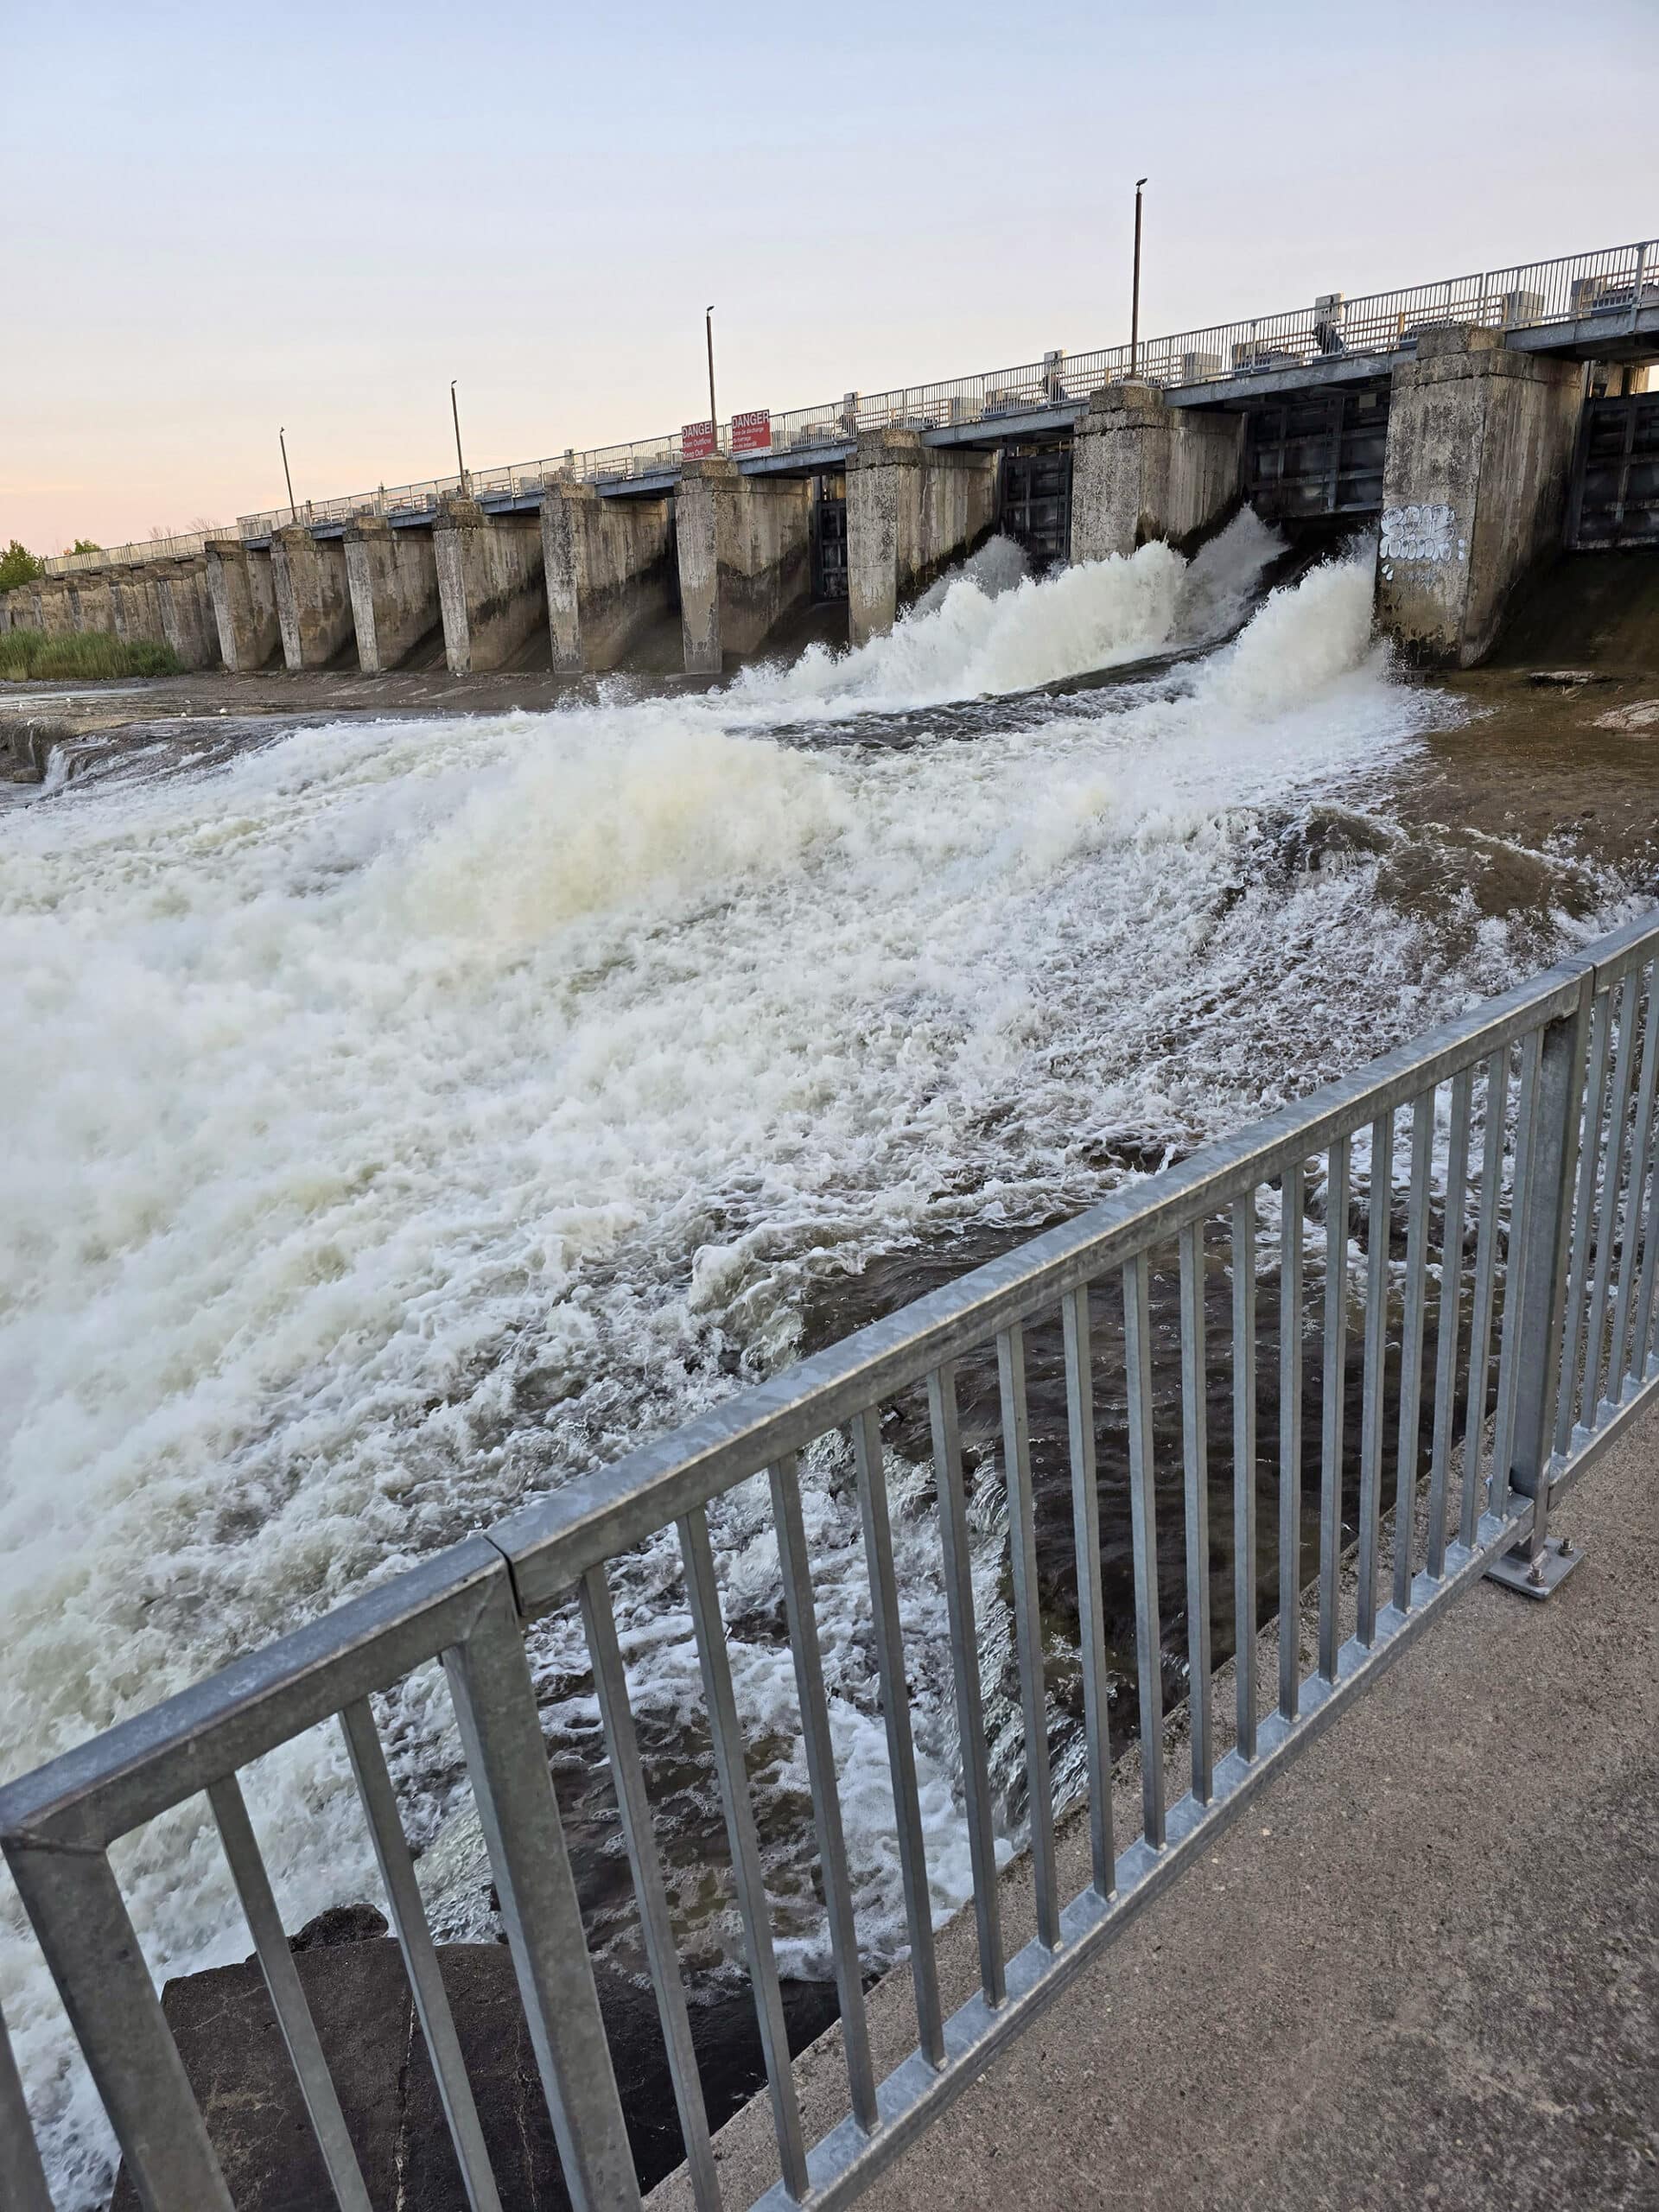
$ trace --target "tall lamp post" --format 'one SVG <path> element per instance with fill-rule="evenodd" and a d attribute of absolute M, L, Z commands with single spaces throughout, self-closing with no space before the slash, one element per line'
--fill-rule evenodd
<path fill-rule="evenodd" d="M 705 310 L 705 332 L 707 353 L 711 432 L 714 435 L 717 450 L 717 414 L 716 410 L 712 328 L 713 307 L 711 303 Z"/>
<path fill-rule="evenodd" d="M 456 385 L 459 379 L 452 379 L 450 388 L 456 450 L 461 495 L 465 496 L 467 491 L 467 476 L 462 453 L 456 395 Z"/>
<path fill-rule="evenodd" d="M 285 429 L 279 427 L 279 441 L 290 508 L 290 521 L 296 524 L 297 517 L 285 443 Z"/>
<path fill-rule="evenodd" d="M 1132 378 L 1136 375 L 1138 362 L 1138 335 L 1142 226 L 1142 188 L 1148 179 L 1144 177 L 1135 181 L 1135 199 L 1133 275 L 1131 353 L 1129 372 Z"/>

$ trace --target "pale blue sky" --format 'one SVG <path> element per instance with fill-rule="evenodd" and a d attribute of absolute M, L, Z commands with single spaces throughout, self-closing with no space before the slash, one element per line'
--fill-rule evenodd
<path fill-rule="evenodd" d="M 283 423 L 302 499 L 420 478 L 452 467 L 448 381 L 459 377 L 468 463 L 478 467 L 666 429 L 705 411 L 701 310 L 715 301 L 721 407 L 779 408 L 1126 340 L 1133 179 L 1149 173 L 1142 331 L 1159 332 L 1659 232 L 1659 0 L 1606 0 L 1593 12 L 1526 0 L 1107 6 L 933 5 L 531 7 L 508 0 L 382 4 L 95 4 L 0 9 L 0 533 L 50 551 L 79 533 L 107 542 L 273 505 L 283 498 L 276 429 Z"/>

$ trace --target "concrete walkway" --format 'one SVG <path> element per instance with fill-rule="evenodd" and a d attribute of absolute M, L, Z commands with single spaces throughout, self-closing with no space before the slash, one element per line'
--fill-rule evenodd
<path fill-rule="evenodd" d="M 1557 1522 L 1588 1555 L 1551 1603 L 1536 1605 L 1484 1583 L 1450 1606 L 1388 1675 L 1269 1786 L 1204 1860 L 1155 1902 L 859 2202 L 875 2212 L 993 2206 L 1160 2212 L 1432 2205 L 1451 2208 L 1659 2208 L 1659 1416 L 1649 1415 L 1581 1480 Z M 727 2206 L 747 2206 L 778 2173 L 763 2099 L 716 2139 Z M 829 2036 L 797 2063 L 809 2141 L 846 2109 L 838 2042 Z M 871 1994 L 872 2038 L 883 2071 L 914 2041 L 902 1972 Z M 958 1922 L 941 1938 L 950 2003 L 972 1986 L 971 1931 Z M 655 2192 L 652 2212 L 690 2205 L 682 2175 Z M 1026 1939 L 1017 1872 L 1008 1888 L 1010 1947 Z"/>

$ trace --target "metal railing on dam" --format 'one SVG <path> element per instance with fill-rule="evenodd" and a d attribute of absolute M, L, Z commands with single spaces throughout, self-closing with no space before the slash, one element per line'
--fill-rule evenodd
<path fill-rule="evenodd" d="M 130 1831 L 205 1790 L 339 2204 L 369 2201 L 280 1919 L 238 1772 L 308 1729 L 338 1720 L 342 1731 L 471 2205 L 499 2203 L 371 1700 L 435 1656 L 442 1659 L 506 1933 L 573 2203 L 593 2211 L 639 2201 L 525 1650 L 524 1624 L 561 1605 L 579 1609 L 696 2202 L 721 2203 L 607 1567 L 634 1547 L 675 1529 L 775 2121 L 779 2176 L 766 2206 L 844 2204 L 1438 1611 L 1494 1568 L 1541 1590 L 1572 1562 L 1547 1533 L 1552 1503 L 1659 1388 L 1654 1352 L 1659 918 L 1648 917 L 1408 1046 L 1101 1204 L 0 1789 L 0 1842 L 144 2202 L 166 2212 L 229 2212 L 229 2197 L 113 1872 L 109 1847 Z M 826 1916 L 840 1995 L 847 2116 L 815 2144 L 804 2139 L 708 1510 L 739 1484 L 767 1483 Z M 843 1462 L 858 1492 L 917 2022 L 916 2048 L 883 2080 L 874 2078 L 799 1471 L 806 1454 Z M 945 2016 L 936 1961 L 881 1415 L 901 1395 L 925 1390 L 971 1865 L 979 1992 Z M 957 1376 L 974 1360 L 994 1363 L 1001 1434 L 979 1464 L 1004 1483 L 1035 1939 L 1007 1957 Z M 1068 1422 L 1090 1882 L 1062 1897 L 1026 1387 L 1028 1349 L 1051 1336 L 1059 1347 Z M 1103 1439 L 1127 1449 L 1141 1751 L 1138 1834 L 1115 1834 L 1098 1474 Z M 1166 1777 L 1160 1545 L 1185 1548 L 1185 1787 Z M 48 2212 L 50 2198 L 0 2031 L 0 2191 L 9 2212 Z M 1239 1636 L 1230 1694 L 1216 1678 L 1211 1554 L 1230 1554 L 1234 1618 L 1249 1627 L 1276 1598 L 1278 1663 L 1257 1681 L 1255 1638 Z M 1173 1259 L 1179 1325 L 1154 1342 L 1151 1284 Z M 1160 1507 L 1154 1394 L 1179 1427 Z M 1211 1482 L 1230 1467 L 1228 1531 L 1210 1529 Z M 1258 1506 L 1276 1524 L 1275 1560 L 1259 1574 Z M 1258 1402 L 1276 1380 L 1277 1437 L 1257 1438 Z M 1301 1592 L 1317 1605 L 1316 1656 L 1305 1671 Z M 1275 1346 L 1276 1377 L 1257 1370 L 1257 1320 Z M 1227 1408 L 1230 1440 L 1211 1437 L 1208 1411 Z M 1099 1387 L 1109 1348 L 1121 1406 Z"/>
<path fill-rule="evenodd" d="M 1079 353 L 1054 351 L 1038 362 L 790 410 L 771 419 L 772 451 L 810 456 L 815 449 L 845 447 L 864 430 L 889 428 L 944 431 L 1086 400 L 1093 391 L 1132 376 L 1171 390 L 1295 369 L 1337 355 L 1384 358 L 1411 348 L 1421 327 L 1452 321 L 1518 332 L 1592 322 L 1618 339 L 1645 308 L 1659 308 L 1659 239 L 1452 278 L 1185 332 L 1175 335 Z M 671 475 L 682 465 L 681 437 L 676 433 L 499 467 L 456 475 L 245 515 L 228 534 L 260 538 L 292 519 L 312 524 L 343 523 L 359 514 L 425 515 L 448 493 L 533 498 L 556 480 L 618 485 Z M 200 551 L 206 532 L 182 538 L 48 559 L 50 572 Z M 731 452 L 730 423 L 716 426 L 717 448 Z"/>

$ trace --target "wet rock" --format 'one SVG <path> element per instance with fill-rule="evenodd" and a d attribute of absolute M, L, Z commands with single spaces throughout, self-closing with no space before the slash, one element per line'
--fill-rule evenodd
<path fill-rule="evenodd" d="M 368 1903 L 330 1907 L 305 1924 L 289 1941 L 289 1948 L 294 1954 L 384 1936 L 391 1933 L 386 1917 Z"/>
<path fill-rule="evenodd" d="M 296 1962 L 372 2202 L 407 2212 L 466 2212 L 467 2202 L 397 1944 L 383 1935 L 354 1941 L 345 1930 L 383 1919 L 372 1908 L 354 1905 L 321 1915 L 293 1940 Z M 170 1981 L 162 2005 L 238 2212 L 309 2212 L 333 2199 L 257 1962 L 253 1960 Z M 505 2212 L 559 2212 L 569 2202 L 508 1951 L 489 1943 L 441 1945 L 436 1955 Z M 641 2186 L 648 2190 L 682 2160 L 680 2129 L 653 1995 L 601 1967 L 597 1985 Z M 753 2006 L 746 1988 L 722 1987 L 690 2005 L 692 2031 L 711 2125 L 719 2126 L 765 2079 Z M 837 2010 L 832 1986 L 796 1982 L 783 1985 L 791 2050 L 802 2050 L 832 2022 Z M 111 2212 L 139 2212 L 137 2194 L 124 2173 L 118 2179 Z"/>
<path fill-rule="evenodd" d="M 1386 855 L 1397 841 L 1398 833 L 1381 821 L 1339 805 L 1323 804 L 1310 806 L 1279 832 L 1273 848 L 1274 867 L 1270 872 L 1281 879 L 1338 868 L 1350 861 Z"/>
<path fill-rule="evenodd" d="M 53 747 L 69 741 L 76 734 L 73 725 L 60 717 L 24 715 L 6 717 L 3 724 L 10 755 L 10 778 L 16 784 L 38 784 L 43 782 Z"/>
<path fill-rule="evenodd" d="M 1635 702 L 1607 710 L 1595 718 L 1594 728 L 1624 733 L 1643 733 L 1650 731 L 1659 736 L 1659 697 Z"/>
<path fill-rule="evenodd" d="M 1586 669 L 1536 670 L 1529 673 L 1527 680 L 1532 686 L 1541 688 L 1574 689 L 1585 686 L 1608 684 L 1615 680 L 1611 676 Z"/>

